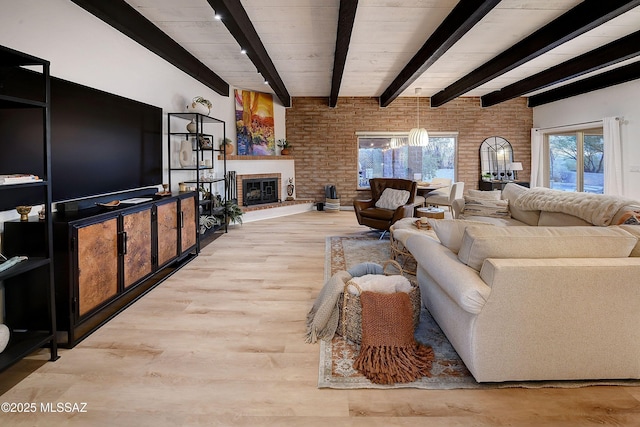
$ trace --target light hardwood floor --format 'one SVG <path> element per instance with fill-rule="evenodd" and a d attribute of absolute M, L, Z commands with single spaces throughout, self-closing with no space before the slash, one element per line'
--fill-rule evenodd
<path fill-rule="evenodd" d="M 56 363 L 44 362 L 46 352 L 33 356 L 0 374 L 0 402 L 36 403 L 38 410 L 35 414 L 0 413 L 0 425 L 5 426 L 270 426 L 535 426 L 640 425 L 640 388 L 590 387 L 575 389 L 431 390 L 321 390 L 317 388 L 319 345 L 304 344 L 305 317 L 323 283 L 325 236 L 363 232 L 352 212 L 329 213 L 316 211 L 236 226 L 202 250 L 200 256 L 73 349 L 61 351 L 61 357 Z M 41 403 L 86 403 L 86 413 L 42 413 Z"/>

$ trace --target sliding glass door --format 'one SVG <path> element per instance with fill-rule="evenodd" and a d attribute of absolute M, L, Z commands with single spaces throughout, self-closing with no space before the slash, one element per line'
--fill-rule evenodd
<path fill-rule="evenodd" d="M 547 135 L 549 162 L 548 160 L 549 170 L 548 179 L 550 188 L 565 191 L 576 191 L 601 194 L 604 192 L 604 157 L 603 148 L 604 142 L 602 128 L 597 128 L 563 133 L 552 133 Z"/>

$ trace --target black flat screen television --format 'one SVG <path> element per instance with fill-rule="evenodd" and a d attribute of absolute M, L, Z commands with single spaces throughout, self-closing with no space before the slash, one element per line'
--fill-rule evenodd
<path fill-rule="evenodd" d="M 154 106 L 57 78 L 51 77 L 51 166 L 50 177 L 53 201 L 57 202 L 162 184 L 162 109 Z M 30 108 L 0 109 L 0 136 L 10 150 L 17 150 L 18 156 L 0 156 L 0 173 L 31 173 L 44 177 L 42 110 Z M 32 71 L 15 67 L 0 67 L 0 94 L 38 100 L 43 99 L 42 76 Z"/>
<path fill-rule="evenodd" d="M 51 78 L 51 158 L 52 196 L 54 202 L 162 184 L 162 109 L 154 106 L 56 78 Z"/>

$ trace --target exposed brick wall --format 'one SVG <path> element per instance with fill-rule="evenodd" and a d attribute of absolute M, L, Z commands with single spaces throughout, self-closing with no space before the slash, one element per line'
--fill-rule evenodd
<path fill-rule="evenodd" d="M 357 191 L 357 131 L 407 131 L 416 125 L 416 99 L 412 97 L 397 98 L 391 105 L 385 108 L 379 107 L 378 98 L 354 97 L 339 98 L 336 109 L 328 107 L 327 98 L 298 97 L 292 99 L 292 107 L 286 110 L 286 137 L 294 144 L 296 197 L 324 201 L 324 185 L 335 184 L 340 195 L 342 205 L 351 205 L 353 200 L 370 197 L 368 192 Z M 533 114 L 523 98 L 511 100 L 492 107 L 481 108 L 479 97 L 462 97 L 437 108 L 429 108 L 429 98 L 420 98 L 420 124 L 430 131 L 458 131 L 457 180 L 465 182 L 465 188 L 477 188 L 480 177 L 479 148 L 483 140 L 491 136 L 500 136 L 511 142 L 514 152 L 514 161 L 522 162 L 524 169 L 518 175 L 520 180 L 528 180 L 530 175 L 530 130 L 533 124 Z"/>

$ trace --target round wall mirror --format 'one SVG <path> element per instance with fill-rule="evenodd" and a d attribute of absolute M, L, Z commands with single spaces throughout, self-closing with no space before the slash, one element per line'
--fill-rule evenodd
<path fill-rule="evenodd" d="M 485 139 L 482 143 L 480 149 L 481 174 L 483 178 L 488 178 L 496 180 L 509 179 L 508 173 L 512 173 L 508 169 L 508 165 L 513 162 L 513 153 L 511 144 L 506 139 L 496 136 Z"/>

